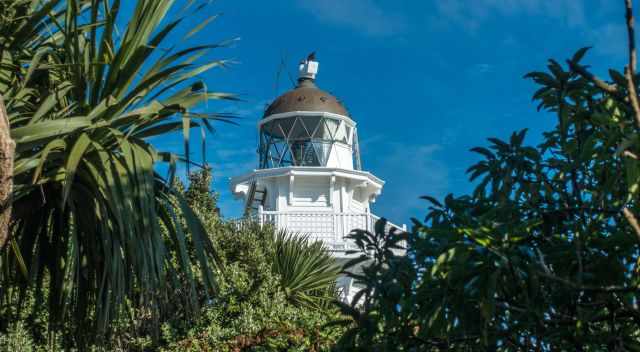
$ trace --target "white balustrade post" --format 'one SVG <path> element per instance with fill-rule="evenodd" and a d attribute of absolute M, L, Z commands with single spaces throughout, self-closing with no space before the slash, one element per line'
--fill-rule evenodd
<path fill-rule="evenodd" d="M 333 239 L 334 243 L 339 243 L 338 236 L 339 233 L 338 222 L 336 218 L 338 215 L 336 212 L 332 213 L 331 217 L 333 224 Z"/>
<path fill-rule="evenodd" d="M 345 213 L 343 213 L 341 222 L 342 228 L 340 241 L 345 242 L 346 244 L 344 237 L 349 234 L 349 232 L 353 229 L 348 228 L 348 220 L 347 218 L 352 215 Z"/>
<path fill-rule="evenodd" d="M 264 216 L 263 211 L 264 213 L 263 205 L 260 204 L 258 207 L 258 219 L 260 227 L 262 227 L 264 223 Z"/>
<path fill-rule="evenodd" d="M 370 213 L 365 213 L 364 215 L 365 229 L 366 231 L 370 231 L 370 226 L 371 218 Z"/>

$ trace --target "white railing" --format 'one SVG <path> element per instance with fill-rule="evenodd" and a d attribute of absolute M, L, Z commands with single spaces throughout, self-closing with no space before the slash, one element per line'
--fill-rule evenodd
<path fill-rule="evenodd" d="M 347 213 L 313 212 L 261 211 L 259 210 L 254 220 L 261 225 L 268 224 L 280 229 L 285 229 L 290 232 L 304 234 L 309 236 L 313 240 L 323 241 L 328 248 L 335 252 L 342 252 L 350 250 L 358 249 L 354 242 L 345 238 L 352 230 L 359 229 L 366 230 L 370 232 L 374 232 L 375 223 L 380 218 L 370 213 Z M 406 231 L 406 225 L 400 226 L 388 222 L 385 231 L 390 231 L 392 227 L 402 231 Z"/>

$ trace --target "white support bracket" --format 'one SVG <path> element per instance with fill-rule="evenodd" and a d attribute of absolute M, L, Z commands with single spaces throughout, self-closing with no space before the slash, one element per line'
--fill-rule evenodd
<path fill-rule="evenodd" d="M 333 175 L 331 176 L 330 177 L 329 198 L 329 205 L 332 206 L 333 206 L 334 200 L 334 193 L 336 177 Z"/>
<path fill-rule="evenodd" d="M 289 205 L 291 206 L 293 202 L 293 195 L 294 179 L 294 175 L 289 175 L 289 187 L 288 198 L 287 200 Z"/>

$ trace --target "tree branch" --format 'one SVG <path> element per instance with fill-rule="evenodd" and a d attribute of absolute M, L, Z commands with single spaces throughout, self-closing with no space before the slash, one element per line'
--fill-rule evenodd
<path fill-rule="evenodd" d="M 588 292 L 603 292 L 608 293 L 623 292 L 635 292 L 640 291 L 640 286 L 625 287 L 627 286 L 589 286 L 579 285 L 571 281 L 558 277 L 554 275 L 543 272 L 537 271 L 537 274 L 543 277 L 556 281 L 572 288 L 576 290 Z"/>
<path fill-rule="evenodd" d="M 626 207 L 623 208 L 623 213 L 626 219 L 634 230 L 639 240 L 640 240 L 640 224 L 634 214 Z"/>
<path fill-rule="evenodd" d="M 632 106 L 636 123 L 640 129 L 640 105 L 638 99 L 637 92 L 635 88 L 635 84 L 633 78 L 634 75 L 629 67 L 625 67 L 625 76 L 627 80 L 628 89 L 629 95 L 629 100 Z"/>
<path fill-rule="evenodd" d="M 613 95 L 620 96 L 620 93 L 616 85 L 609 84 L 595 76 L 584 67 L 576 63 L 571 60 L 566 60 L 570 68 L 584 78 L 592 82 L 595 86 L 599 88 L 605 92 Z"/>
<path fill-rule="evenodd" d="M 634 80 L 635 79 L 637 63 L 637 57 L 635 41 L 634 22 L 632 0 L 625 0 L 626 10 L 626 23 L 628 38 L 629 63 L 625 70 L 625 75 L 627 82 L 629 100 L 632 106 L 637 126 L 640 128 L 640 105 L 638 101 L 638 97 Z M 623 208 L 623 213 L 627 221 L 634 230 L 639 240 L 640 240 L 640 224 L 634 214 L 626 207 Z"/>
<path fill-rule="evenodd" d="M 628 37 L 629 65 L 625 69 L 625 76 L 627 81 L 629 100 L 633 109 L 636 123 L 640 129 L 640 106 L 634 81 L 636 73 L 637 60 L 637 56 L 635 43 L 634 22 L 632 4 L 632 0 L 625 0 L 626 8 L 626 21 Z"/>
<path fill-rule="evenodd" d="M 634 22 L 632 0 L 625 0 L 626 10 L 626 22 L 628 38 L 629 56 L 629 68 L 631 72 L 632 77 L 635 77 L 637 63 L 637 59 L 635 43 Z"/>
<path fill-rule="evenodd" d="M 0 210 L 0 249 L 1 251 L 9 240 L 9 227 L 11 219 L 11 209 L 13 185 L 13 167 L 15 147 L 15 142 L 11 139 L 9 120 L 2 97 L 0 95 L 0 203 L 2 207 Z"/>
<path fill-rule="evenodd" d="M 639 160 L 640 158 L 634 153 L 628 150 L 624 150 L 622 154 L 627 157 L 631 158 L 635 160 Z"/>

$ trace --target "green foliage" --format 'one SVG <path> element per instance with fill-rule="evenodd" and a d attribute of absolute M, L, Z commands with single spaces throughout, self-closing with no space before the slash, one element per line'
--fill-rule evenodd
<path fill-rule="evenodd" d="M 216 195 L 210 191 L 211 171 L 207 169 L 190 175 L 185 197 L 195 212 L 203 216 L 204 225 L 211 235 L 218 252 L 221 273 L 218 280 L 219 285 L 216 296 L 206 303 L 202 315 L 196 319 L 176 319 L 165 322 L 163 326 L 163 349 L 179 351 L 224 351 L 247 350 L 263 351 L 282 350 L 290 351 L 329 350 L 342 331 L 341 327 L 324 327 L 330 322 L 339 317 L 337 309 L 326 302 L 335 299 L 332 289 L 338 274 L 334 261 L 319 243 L 312 243 L 303 237 L 299 237 L 276 231 L 272 228 L 254 225 L 242 226 L 222 223 L 216 212 Z M 291 267 L 291 263 L 300 264 Z"/>
<path fill-rule="evenodd" d="M 587 50 L 582 50 L 569 60 L 568 70 L 551 59 L 547 71 L 526 75 L 542 87 L 534 95 L 541 108 L 555 113 L 558 122 L 555 129 L 544 134 L 542 143 L 536 146 L 525 145 L 525 130 L 513 134 L 509 140 L 489 139 L 489 146 L 472 149 L 483 159 L 468 169 L 471 179 L 478 182 L 474 194 L 457 197 L 449 195 L 442 202 L 426 196 L 432 205 L 424 221 L 416 221 L 409 239 L 409 256 L 401 259 L 377 247 L 374 252 L 384 265 L 372 265 L 361 279 L 369 286 L 362 312 L 351 311 L 354 328 L 344 335 L 343 345 L 355 345 L 367 350 L 547 350 L 640 350 L 639 267 L 639 238 L 623 213 L 640 214 L 637 191 L 640 185 L 640 163 L 633 155 L 640 155 L 639 131 L 631 109 L 622 75 L 612 70 L 610 85 L 616 89 L 608 92 L 586 74 L 579 61 Z"/>
<path fill-rule="evenodd" d="M 323 326 L 339 316 L 337 310 L 332 307 L 317 308 L 311 309 L 304 305 L 292 304 L 278 274 L 272 271 L 273 261 L 276 254 L 273 230 L 252 227 L 238 232 L 233 225 L 219 229 L 217 240 L 226 243 L 220 245 L 226 265 L 220 280 L 219 292 L 215 299 L 205 308 L 203 316 L 187 328 L 186 333 L 167 329 L 170 335 L 184 336 L 173 340 L 166 349 L 178 351 L 233 351 L 237 350 L 258 351 L 269 351 L 278 350 L 287 351 L 328 350 L 338 337 L 341 331 L 338 327 L 327 328 Z"/>
<path fill-rule="evenodd" d="M 212 229 L 219 224 L 219 211 L 217 204 L 218 194 L 211 191 L 210 188 L 213 178 L 209 167 L 205 167 L 204 169 L 189 174 L 189 185 L 184 195 L 189 205 L 198 215 L 202 219 L 204 224 Z"/>
<path fill-rule="evenodd" d="M 272 228 L 249 225 L 238 229 L 237 225 L 222 222 L 217 213 L 209 210 L 216 209 L 217 194 L 210 191 L 211 175 L 209 168 L 189 175 L 189 183 L 187 187 L 178 182 L 176 188 L 203 221 L 218 254 L 215 270 L 218 284 L 216 294 L 211 296 L 200 294 L 196 297 L 201 307 L 200 314 L 194 314 L 180 296 L 188 293 L 187 289 L 178 287 L 170 288 L 165 293 L 171 303 L 156 317 L 147 307 L 131 305 L 127 311 L 111 323 L 112 333 L 107 341 L 88 339 L 85 350 L 144 351 L 152 350 L 175 351 L 232 351 L 241 350 L 264 351 L 328 351 L 335 343 L 344 329 L 338 326 L 326 326 L 340 317 L 339 310 L 328 302 L 335 299 L 333 288 L 337 275 L 334 262 L 318 244 L 276 231 Z M 52 335 L 48 329 L 47 310 L 34 310 L 30 307 L 36 302 L 34 293 L 28 290 L 23 309 L 12 314 L 15 318 L 7 330 L 0 330 L 0 334 L 6 343 L 33 346 L 34 351 L 57 349 L 72 350 L 76 342 L 63 334 Z M 311 278 L 317 278 L 319 283 L 312 280 L 294 281 L 283 280 L 282 274 L 289 275 L 287 266 L 276 268 L 277 259 L 286 262 L 300 261 Z M 309 257 L 305 261 L 297 257 L 285 259 L 291 253 L 304 253 Z M 67 334 L 74 331 L 73 324 L 64 324 L 62 328 Z M 195 264 L 192 268 L 195 278 L 202 274 Z M 178 223 L 186 227 L 182 214 L 177 213 Z M 175 254 L 171 261 L 180 260 Z M 196 286 L 196 291 L 201 292 L 201 286 Z M 192 249 L 187 255 L 195 255 Z M 156 329 L 161 331 L 156 337 Z"/>
<path fill-rule="evenodd" d="M 348 351 L 364 351 L 377 350 L 394 351 L 403 346 L 414 348 L 420 344 L 414 343 L 414 327 L 409 323 L 415 314 L 412 303 L 409 299 L 413 293 L 412 289 L 417 274 L 411 260 L 404 252 L 403 241 L 407 241 L 407 234 L 392 228 L 387 231 L 387 220 L 383 218 L 376 222 L 373 233 L 363 230 L 355 230 L 346 237 L 353 239 L 360 249 L 358 256 L 345 264 L 347 274 L 354 279 L 357 286 L 363 287 L 354 297 L 350 304 L 339 303 L 342 312 L 348 319 L 339 320 L 333 323 L 348 328 L 337 343 L 337 349 Z M 357 250 L 352 254 L 358 254 Z"/>
<path fill-rule="evenodd" d="M 10 298 L 34 294 L 36 303 L 31 307 L 36 311 L 46 309 L 52 331 L 65 329 L 73 322 L 78 345 L 84 344 L 83 339 L 113 332 L 114 322 L 133 309 L 142 309 L 157 321 L 171 302 L 166 292 L 183 291 L 171 299 L 186 299 L 189 312 L 196 311 L 198 292 L 212 294 L 215 289 L 215 279 L 211 264 L 214 251 L 203 225 L 182 196 L 171 189 L 170 184 L 153 170 L 158 162 L 169 162 L 173 168 L 178 157 L 156 150 L 146 139 L 182 130 L 187 147 L 191 127 L 207 127 L 221 115 L 189 113 L 189 109 L 211 99 L 232 99 L 231 95 L 209 91 L 197 76 L 212 68 L 224 65 L 224 61 L 198 63 L 197 59 L 217 45 L 202 45 L 184 48 L 168 47 L 167 38 L 183 20 L 169 17 L 175 10 L 173 0 L 138 0 L 130 18 L 120 18 L 120 1 L 86 0 L 46 1 L 0 0 L 0 93 L 4 97 L 11 125 L 11 136 L 16 142 L 12 239 L 10 246 L 0 254 L 0 330 L 11 318 L 8 307 L 22 302 Z M 193 267 L 198 268 L 198 278 L 205 284 L 197 293 Z M 181 213 L 183 223 L 178 223 L 175 213 Z M 20 289 L 22 294 L 9 293 Z"/>
<path fill-rule="evenodd" d="M 335 283 L 340 270 L 334 259 L 326 250 L 322 242 L 313 242 L 305 235 L 288 233 L 284 231 L 276 231 L 275 236 L 275 254 L 273 258 L 272 271 L 280 277 L 280 284 L 283 288 L 287 299 L 294 305 L 318 308 L 335 299 Z"/>
<path fill-rule="evenodd" d="M 0 345 L 3 349 L 7 351 L 24 352 L 34 352 L 34 343 L 31 336 L 29 332 L 25 330 L 24 322 L 19 321 L 11 325 L 5 334 L 0 335 Z"/>

